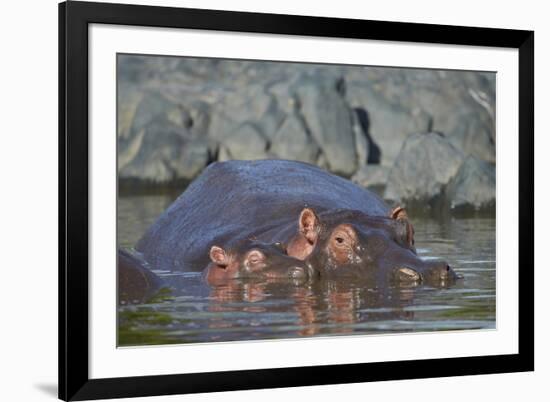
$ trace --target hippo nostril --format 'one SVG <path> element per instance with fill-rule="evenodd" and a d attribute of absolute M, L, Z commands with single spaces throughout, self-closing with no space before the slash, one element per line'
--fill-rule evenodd
<path fill-rule="evenodd" d="M 306 273 L 304 269 L 301 267 L 293 267 L 290 271 L 290 277 L 293 278 L 302 278 L 306 277 Z"/>
<path fill-rule="evenodd" d="M 421 278 L 420 274 L 416 271 L 410 268 L 406 267 L 402 267 L 397 269 L 397 278 L 399 281 L 408 282 L 418 282 L 422 279 Z"/>

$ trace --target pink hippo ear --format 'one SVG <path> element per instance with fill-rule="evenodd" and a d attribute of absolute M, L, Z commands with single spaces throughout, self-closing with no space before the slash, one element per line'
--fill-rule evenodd
<path fill-rule="evenodd" d="M 209 254 L 211 261 L 220 267 L 224 268 L 228 266 L 229 264 L 229 257 L 223 248 L 222 248 L 218 246 L 212 246 L 210 250 Z"/>
<path fill-rule="evenodd" d="M 309 208 L 304 208 L 301 213 L 299 219 L 299 230 L 304 236 L 310 244 L 314 244 L 317 240 L 318 235 L 320 226 L 319 220 L 317 216 L 313 210 Z"/>
<path fill-rule="evenodd" d="M 393 219 L 408 219 L 408 216 L 406 211 L 403 207 L 399 206 L 397 206 L 391 211 L 390 216 Z"/>
<path fill-rule="evenodd" d="M 414 246 L 414 230 L 413 226 L 410 222 L 406 211 L 403 207 L 399 206 L 391 210 L 390 216 L 391 218 L 401 222 L 405 225 L 406 231 L 406 239 L 409 246 Z"/>

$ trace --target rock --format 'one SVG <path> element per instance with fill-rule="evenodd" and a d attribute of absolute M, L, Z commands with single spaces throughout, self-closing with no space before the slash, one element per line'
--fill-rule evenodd
<path fill-rule="evenodd" d="M 440 199 L 444 192 L 445 187 L 456 174 L 464 158 L 463 153 L 452 145 L 445 137 L 437 133 L 429 133 L 427 134 L 413 134 L 408 137 L 396 159 L 395 163 L 389 173 L 387 186 L 385 191 L 384 198 L 393 202 L 414 203 L 432 203 Z"/>
<path fill-rule="evenodd" d="M 315 164 L 319 167 L 328 171 L 329 171 L 329 165 L 326 157 L 324 153 L 322 152 L 320 152 L 318 156 L 317 160 Z"/>
<path fill-rule="evenodd" d="M 173 123 L 178 126 L 188 128 L 192 127 L 192 120 L 189 112 L 182 107 L 177 104 L 174 108 L 168 109 L 165 113 L 167 120 Z"/>
<path fill-rule="evenodd" d="M 143 91 L 139 90 L 134 86 L 126 85 L 120 83 L 118 84 L 117 115 L 117 134 L 120 140 L 128 140 L 133 133 L 131 131 L 135 115 L 139 105 L 143 98 Z"/>
<path fill-rule="evenodd" d="M 392 104 L 375 92 L 373 89 L 366 85 L 357 85 L 350 89 L 351 94 L 348 97 L 352 105 L 363 112 L 362 121 L 363 129 L 374 144 L 379 147 L 381 151 L 379 159 L 380 163 L 386 166 L 392 166 L 404 142 L 409 134 L 416 132 L 428 132 L 431 127 L 431 118 L 428 113 L 418 108 L 412 111 L 398 104 Z"/>
<path fill-rule="evenodd" d="M 185 143 L 182 149 L 178 160 L 172 164 L 173 169 L 176 171 L 177 179 L 184 178 L 182 179 L 190 180 L 198 176 L 207 165 L 209 161 L 209 149 L 207 143 L 204 139 L 194 139 Z"/>
<path fill-rule="evenodd" d="M 155 119 L 159 118 L 161 116 L 167 116 L 172 113 L 174 109 L 178 110 L 178 106 L 158 93 L 150 92 L 145 92 L 135 112 L 132 124 L 131 131 L 135 134 Z"/>
<path fill-rule="evenodd" d="M 371 189 L 379 194 L 383 194 L 383 192 L 386 186 L 390 169 L 388 166 L 370 164 L 361 166 L 356 173 L 352 176 L 351 180 L 355 183 L 363 187 Z"/>
<path fill-rule="evenodd" d="M 241 92 L 230 93 L 226 94 L 224 101 L 219 104 L 215 105 L 212 111 L 211 120 L 209 128 L 209 137 L 221 143 L 245 123 L 251 123 L 255 125 L 256 129 L 266 138 L 271 139 L 285 118 L 285 114 L 279 108 L 276 100 L 274 96 L 266 93 L 261 87 L 254 87 L 252 88 L 247 88 Z"/>
<path fill-rule="evenodd" d="M 211 107 L 204 102 L 198 101 L 199 102 L 194 102 L 189 105 L 186 105 L 186 111 L 188 115 L 189 119 L 190 126 L 188 129 L 194 137 L 206 137 L 210 123 Z"/>
<path fill-rule="evenodd" d="M 495 208 L 496 190 L 496 179 L 495 166 L 472 156 L 470 156 L 465 159 L 456 175 L 449 184 L 447 192 L 447 196 L 452 210 L 459 211 L 490 209 Z"/>
<path fill-rule="evenodd" d="M 270 84 L 267 88 L 268 92 L 274 95 L 277 100 L 277 103 L 283 112 L 287 114 L 291 114 L 295 112 L 297 108 L 297 97 L 293 90 L 295 83 L 293 79 L 283 79 L 283 80 L 274 82 Z"/>
<path fill-rule="evenodd" d="M 346 97 L 351 105 L 356 108 L 363 108 L 368 112 L 370 123 L 370 133 L 374 141 L 381 149 L 381 163 L 391 166 L 400 149 L 399 143 L 405 140 L 407 134 L 414 132 L 425 132 L 432 131 L 441 132 L 449 136 L 456 131 L 465 130 L 459 127 L 466 115 L 471 121 L 477 120 L 483 129 L 475 128 L 476 135 L 485 130 L 494 143 L 495 127 L 495 74 L 482 72 L 370 67 L 347 69 L 345 73 L 348 88 Z M 465 153 L 472 153 L 474 147 L 470 147 L 464 142 L 456 140 L 452 142 Z M 474 154 L 493 163 L 494 151 L 489 145 L 484 155 Z"/>
<path fill-rule="evenodd" d="M 294 114 L 287 117 L 273 138 L 270 149 L 270 153 L 275 157 L 281 159 L 295 160 L 315 164 L 319 152 L 319 148 L 308 132 L 302 120 Z"/>
<path fill-rule="evenodd" d="M 173 57 L 155 57 L 135 55 L 119 55 L 117 59 L 117 68 L 119 76 L 120 77 L 125 80 L 137 82 L 142 82 L 145 80 L 161 77 L 175 70 L 179 64 L 181 59 Z"/>
<path fill-rule="evenodd" d="M 217 161 L 223 162 L 225 161 L 232 160 L 232 157 L 225 145 L 220 145 L 218 150 L 217 153 Z"/>
<path fill-rule="evenodd" d="M 325 155 L 330 171 L 346 176 L 351 176 L 357 168 L 357 158 L 355 146 L 355 136 L 352 125 L 352 112 L 338 90 L 338 82 L 328 81 L 320 77 L 303 77 L 296 85 L 296 91 L 300 104 L 300 111 L 304 118 L 309 131 Z"/>
<path fill-rule="evenodd" d="M 227 137 L 220 148 L 220 153 L 218 160 L 220 161 L 232 159 L 243 160 L 267 159 L 267 155 L 266 151 L 269 144 L 252 123 L 245 123 Z"/>
<path fill-rule="evenodd" d="M 119 144 L 119 178 L 124 179 L 133 179 L 149 181 L 157 183 L 166 183 L 183 179 L 189 180 L 195 177 L 208 164 L 208 148 L 205 141 L 195 141 L 190 138 L 188 132 L 183 128 L 177 126 L 167 120 L 154 120 L 138 132 L 136 136 L 123 147 Z"/>
<path fill-rule="evenodd" d="M 158 173 L 157 182 L 190 174 L 205 160 L 235 158 L 257 159 L 264 157 L 290 158 L 312 162 L 337 174 L 358 179 L 360 165 L 369 167 L 367 175 L 373 174 L 371 165 L 380 164 L 388 169 L 393 167 L 404 143 L 412 133 L 442 132 L 450 143 L 462 153 L 490 163 L 495 163 L 495 100 L 496 74 L 481 72 L 310 64 L 232 60 L 122 55 L 117 59 L 119 164 L 124 173 L 151 178 Z M 143 145 L 153 141 L 152 136 L 161 121 L 173 127 L 159 137 L 159 148 Z M 249 143 L 252 148 L 246 152 L 244 144 Z M 400 191 L 388 187 L 397 197 Z M 179 129 L 182 137 L 172 136 Z M 185 164 L 191 160 L 196 160 L 191 167 Z M 190 157 L 181 159 L 187 151 Z M 187 166 L 178 169 L 179 162 Z"/>
<path fill-rule="evenodd" d="M 463 114 L 458 120 L 458 123 L 450 134 L 449 139 L 456 147 L 462 150 L 465 154 L 469 154 L 475 156 L 480 159 L 493 163 L 496 161 L 496 153 L 494 140 L 492 136 L 493 130 L 491 126 L 491 122 L 482 120 L 482 116 L 474 113 Z"/>

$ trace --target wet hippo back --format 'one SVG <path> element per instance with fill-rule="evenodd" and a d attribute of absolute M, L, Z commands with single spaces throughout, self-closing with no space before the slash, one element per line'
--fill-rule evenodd
<path fill-rule="evenodd" d="M 263 160 L 259 161 L 231 161 L 211 164 L 159 218 L 149 229 L 135 247 L 148 263 L 158 268 L 192 271 L 203 270 L 209 261 L 208 250 L 214 244 L 221 244 L 234 238 L 257 238 L 265 242 L 288 241 L 301 210 L 306 206 L 321 212 L 332 209 L 349 209 L 361 211 L 369 215 L 388 216 L 389 209 L 378 196 L 346 180 L 306 163 L 278 160 Z"/>

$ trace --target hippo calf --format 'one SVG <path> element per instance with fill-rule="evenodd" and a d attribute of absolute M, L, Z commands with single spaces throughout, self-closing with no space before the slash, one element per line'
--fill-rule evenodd
<path fill-rule="evenodd" d="M 303 280 L 313 276 L 312 270 L 301 260 L 287 255 L 284 247 L 281 243 L 269 244 L 247 239 L 245 240 L 235 241 L 223 247 L 215 245 L 211 247 L 209 254 L 211 261 L 202 272 L 202 276 L 207 283 L 212 285 L 231 279 L 245 278 L 250 279 L 286 279 Z M 153 272 L 148 264 L 139 253 L 134 253 L 124 249 L 118 249 L 118 296 L 119 304 L 140 303 L 153 299 L 163 289 L 169 289 L 169 284 Z"/>
<path fill-rule="evenodd" d="M 223 247 L 241 239 L 253 239 L 265 244 L 285 243 L 287 256 L 303 261 L 307 268 L 306 273 L 329 277 L 356 276 L 374 280 L 382 285 L 393 281 L 415 283 L 425 282 L 450 283 L 458 277 L 445 262 L 428 262 L 418 258 L 414 245 L 414 230 L 403 208 L 390 208 L 375 194 L 349 181 L 306 163 L 282 160 L 216 162 L 208 166 L 156 221 L 136 244 L 136 248 L 148 263 L 160 269 L 192 271 L 202 271 L 210 264 L 218 262 L 230 266 L 224 255 L 212 246 Z"/>
<path fill-rule="evenodd" d="M 246 239 L 248 240 L 233 242 L 228 246 L 223 247 L 215 245 L 211 247 L 209 254 L 211 261 L 203 272 L 204 279 L 210 284 L 229 279 L 244 278 L 275 279 L 281 278 L 300 279 L 305 279 L 313 275 L 313 271 L 303 261 L 286 254 L 284 246 L 280 243 L 268 244 Z"/>

